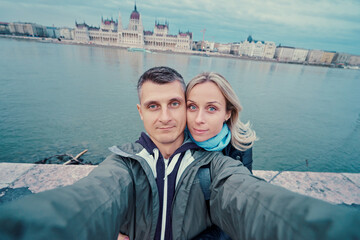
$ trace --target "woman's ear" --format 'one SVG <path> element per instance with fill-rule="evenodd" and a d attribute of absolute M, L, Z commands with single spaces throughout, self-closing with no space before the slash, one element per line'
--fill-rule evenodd
<path fill-rule="evenodd" d="M 227 112 L 225 116 L 225 122 L 229 120 L 231 116 L 231 110 L 227 111 Z"/>

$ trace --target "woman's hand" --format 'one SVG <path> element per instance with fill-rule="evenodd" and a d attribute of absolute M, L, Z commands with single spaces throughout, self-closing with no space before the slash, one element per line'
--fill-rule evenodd
<path fill-rule="evenodd" d="M 120 233 L 119 234 L 117 240 L 129 240 L 129 237 Z"/>

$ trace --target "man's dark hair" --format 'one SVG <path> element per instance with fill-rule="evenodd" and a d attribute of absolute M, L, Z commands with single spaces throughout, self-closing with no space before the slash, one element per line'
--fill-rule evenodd
<path fill-rule="evenodd" d="M 175 81 L 179 81 L 185 93 L 186 87 L 186 85 L 182 76 L 175 70 L 171 68 L 163 66 L 159 66 L 161 67 L 155 67 L 148 70 L 142 74 L 138 81 L 137 88 L 138 95 L 140 98 L 140 91 L 142 86 L 146 81 L 150 81 L 157 84 L 163 84 L 170 83 Z"/>

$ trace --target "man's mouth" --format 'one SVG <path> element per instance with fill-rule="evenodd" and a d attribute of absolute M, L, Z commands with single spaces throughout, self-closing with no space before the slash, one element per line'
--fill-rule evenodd
<path fill-rule="evenodd" d="M 163 127 L 158 127 L 159 130 L 164 130 L 165 131 L 173 129 L 175 126 L 165 126 Z"/>

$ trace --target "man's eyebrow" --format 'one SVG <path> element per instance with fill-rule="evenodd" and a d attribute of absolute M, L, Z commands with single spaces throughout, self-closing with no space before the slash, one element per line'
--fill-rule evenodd
<path fill-rule="evenodd" d="M 182 102 L 180 101 L 184 101 L 184 99 L 179 97 L 178 98 L 176 97 L 171 99 L 170 98 L 170 102 L 177 101 Z"/>
<path fill-rule="evenodd" d="M 143 105 L 149 105 L 154 104 L 158 104 L 158 102 L 153 100 L 151 100 L 144 102 Z"/>

